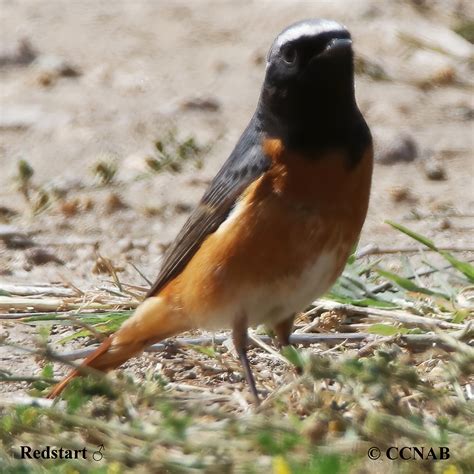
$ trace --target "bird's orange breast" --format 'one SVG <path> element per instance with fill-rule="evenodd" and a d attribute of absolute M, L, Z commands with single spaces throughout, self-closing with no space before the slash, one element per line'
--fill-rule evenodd
<path fill-rule="evenodd" d="M 215 309 L 243 305 L 247 294 L 261 290 L 263 302 L 267 290 L 269 299 L 288 298 L 294 284 L 313 284 L 315 293 L 325 292 L 339 275 L 359 234 L 367 212 L 372 170 L 372 150 L 368 150 L 356 166 L 351 168 L 343 152 L 335 151 L 315 159 L 287 152 L 279 140 L 267 140 L 264 144 L 265 153 L 271 158 L 272 164 L 269 170 L 249 186 L 229 216 L 214 234 L 208 237 L 180 275 L 165 288 L 163 294 L 174 299 L 174 304 L 186 314 L 196 314 L 196 325 L 207 326 L 203 319 L 220 313 Z M 298 279 L 312 265 L 317 267 L 320 256 L 332 256 L 320 260 L 321 271 L 307 273 L 325 281 L 306 282 Z M 302 293 L 300 299 L 305 299 L 312 292 L 310 287 Z M 314 294 L 309 301 L 301 301 L 303 306 L 321 294 Z"/>

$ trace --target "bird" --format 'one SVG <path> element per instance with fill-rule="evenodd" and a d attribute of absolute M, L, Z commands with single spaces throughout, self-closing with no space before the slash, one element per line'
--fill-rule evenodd
<path fill-rule="evenodd" d="M 234 148 L 171 245 L 165 253 L 157 279 L 131 317 L 49 393 L 50 398 L 57 397 L 72 379 L 84 373 L 86 367 L 105 372 L 115 369 L 150 345 L 189 330 L 198 329 L 214 330 L 231 329 L 234 346 L 242 365 L 250 391 L 257 405 L 260 399 L 247 355 L 248 327 L 264 324 L 272 329 L 280 348 L 289 345 L 295 315 L 329 290 L 341 273 L 358 240 L 368 210 L 373 166 L 373 146 L 370 130 L 356 102 L 354 79 L 354 55 L 351 35 L 346 27 L 336 21 L 324 19 L 307 19 L 290 25 L 277 36 L 268 52 L 264 80 L 254 114 Z"/>

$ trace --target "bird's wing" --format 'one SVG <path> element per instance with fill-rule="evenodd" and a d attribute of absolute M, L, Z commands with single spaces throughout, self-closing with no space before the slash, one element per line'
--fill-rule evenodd
<path fill-rule="evenodd" d="M 171 280 L 181 272 L 200 247 L 207 236 L 213 233 L 227 217 L 241 194 L 250 184 L 264 173 L 270 167 L 270 160 L 264 154 L 262 150 L 261 136 L 254 117 L 243 134 L 230 156 L 211 183 L 197 208 L 193 211 L 176 238 L 165 254 L 161 269 L 156 281 L 147 294 L 148 297 L 155 295 Z"/>

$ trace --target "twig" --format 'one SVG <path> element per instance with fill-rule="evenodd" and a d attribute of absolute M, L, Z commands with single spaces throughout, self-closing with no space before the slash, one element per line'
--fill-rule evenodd
<path fill-rule="evenodd" d="M 470 246 L 451 246 L 437 247 L 437 250 L 423 247 L 421 245 L 416 247 L 412 246 L 386 247 L 380 247 L 375 244 L 370 244 L 357 251 L 355 254 L 356 259 L 371 255 L 389 254 L 402 253 L 417 253 L 422 247 L 424 252 L 452 251 L 450 252 L 474 252 L 474 247 Z"/>
<path fill-rule="evenodd" d="M 107 337 L 106 334 L 104 334 L 98 331 L 91 325 L 85 322 L 81 321 L 81 319 L 74 316 L 74 315 L 71 314 L 66 317 L 66 319 L 71 321 L 72 322 L 76 325 L 81 327 L 84 329 L 88 330 L 96 339 L 101 340 L 105 339 Z"/>
<path fill-rule="evenodd" d="M 51 247 L 52 246 L 80 246 L 87 245 L 96 246 L 99 242 L 99 240 L 95 239 L 67 238 L 69 239 L 46 240 L 38 240 L 37 243 L 39 245 Z"/>
<path fill-rule="evenodd" d="M 13 295 L 24 296 L 55 296 L 60 297 L 75 296 L 76 292 L 70 288 L 49 286 L 39 285 L 29 286 L 6 284 L 0 284 L 0 291 L 4 291 L 8 293 Z"/>
<path fill-rule="evenodd" d="M 0 399 L 0 406 L 12 406 L 23 405 L 38 406 L 43 408 L 47 408 L 52 406 L 55 401 L 44 398 L 31 397 L 26 395 L 9 394 L 8 398 L 4 398 Z M 64 404 L 63 400 L 58 402 L 61 404 Z"/>
<path fill-rule="evenodd" d="M 68 320 L 71 314 L 77 318 L 82 317 L 86 317 L 103 316 L 111 312 L 118 313 L 130 311 L 132 309 L 116 309 L 117 305 L 113 305 L 112 307 L 108 307 L 104 309 L 92 310 L 90 312 L 80 309 L 82 310 L 77 309 L 69 311 L 39 312 L 30 312 L 8 313 L 0 313 L 0 320 L 11 320 L 24 319 L 33 317 L 40 321 L 44 318 L 43 320 L 50 321 L 54 321 L 55 324 L 60 324 L 64 321 Z M 29 325 L 33 321 L 28 321 Z"/>
<path fill-rule="evenodd" d="M 23 319 L 29 317 L 35 317 L 50 316 L 50 312 L 20 312 L 18 313 L 0 313 L 0 320 L 10 320 Z M 58 316 L 59 315 L 65 315 L 70 314 L 67 312 L 55 312 L 54 314 Z"/>
<path fill-rule="evenodd" d="M 297 344 L 308 345 L 318 343 L 327 343 L 336 344 L 341 342 L 346 339 L 350 341 L 359 342 L 368 337 L 373 337 L 373 335 L 364 333 L 326 333 L 324 334 L 292 334 L 290 337 L 290 343 Z M 171 344 L 180 346 L 197 345 L 207 346 L 212 344 L 221 345 L 229 339 L 229 335 L 224 335 L 220 334 L 215 336 L 206 336 L 191 338 L 179 338 L 172 340 Z M 86 357 L 92 353 L 98 346 L 94 346 L 89 348 L 72 351 L 68 353 L 61 354 L 62 357 L 68 360 L 74 360 Z M 167 350 L 169 343 L 162 342 L 152 345 L 145 349 L 146 352 L 161 352 Z M 268 336 L 259 336 L 260 340 L 266 343 L 271 343 L 271 338 Z M 249 342 L 251 346 L 258 347 L 258 344 L 250 339 Z"/>
<path fill-rule="evenodd" d="M 394 320 L 402 323 L 420 326 L 437 327 L 444 329 L 461 329 L 465 327 L 463 324 L 452 323 L 436 318 L 414 315 L 410 313 L 399 310 L 386 310 L 378 308 L 357 306 L 349 304 L 343 304 L 327 300 L 318 301 L 317 303 L 323 311 L 339 311 L 344 313 L 347 315 L 365 316 L 369 318 L 386 319 Z"/>
<path fill-rule="evenodd" d="M 5 382 L 9 383 L 18 382 L 27 382 L 29 383 L 41 381 L 42 382 L 52 383 L 56 383 L 60 380 L 56 379 L 46 378 L 38 376 L 5 376 L 0 374 L 0 382 Z"/>
<path fill-rule="evenodd" d="M 143 286 L 126 283 L 122 283 L 122 286 L 125 287 L 139 291 L 142 295 L 146 294 L 149 289 L 149 287 L 145 287 Z M 111 280 L 104 280 L 109 283 L 115 283 Z M 124 291 L 126 291 L 125 288 Z"/>
<path fill-rule="evenodd" d="M 29 231 L 22 231 L 15 227 L 8 225 L 0 225 L 0 239 L 22 238 L 26 238 L 29 236 L 33 234 L 33 232 Z"/>
<path fill-rule="evenodd" d="M 299 328 L 294 332 L 298 333 L 310 333 L 320 325 L 320 320 L 315 318 L 312 322 L 308 324 Z"/>
<path fill-rule="evenodd" d="M 122 293 L 126 295 L 130 296 L 141 302 L 149 289 L 149 287 L 144 287 L 125 283 L 121 283 L 122 287 Z M 113 284 L 115 284 L 116 283 L 112 280 L 105 280 L 105 282 Z M 132 291 L 129 290 L 131 289 L 136 290 L 139 292 L 138 294 Z M 128 288 L 130 289 L 125 289 Z"/>
<path fill-rule="evenodd" d="M 124 291 L 123 290 L 122 285 L 118 276 L 117 273 L 115 266 L 114 267 L 112 260 L 107 257 L 102 256 L 96 249 L 97 260 L 101 262 L 105 267 L 107 271 L 112 278 L 114 283 L 117 287 L 120 292 Z"/>
<path fill-rule="evenodd" d="M 339 344 L 331 348 L 321 352 L 320 351 L 319 355 L 329 354 L 327 353 L 333 352 L 337 350 L 346 344 L 347 340 L 347 339 L 345 340 Z"/>
<path fill-rule="evenodd" d="M 80 303 L 72 302 L 67 299 L 49 298 L 34 298 L 20 297 L 14 298 L 10 297 L 0 296 L 0 310 L 6 310 L 4 311 L 14 310 L 18 311 L 23 309 L 28 310 L 34 309 L 37 311 L 52 312 L 68 310 L 80 309 L 84 308 L 84 303 Z M 106 310 L 113 310 L 119 307 L 128 309 L 137 307 L 139 303 L 132 301 L 111 301 L 107 303 L 87 303 L 87 309 Z"/>
<path fill-rule="evenodd" d="M 338 344 L 349 342 L 378 341 L 381 336 L 365 333 L 333 333 L 301 334 L 293 333 L 290 337 L 290 343 L 296 345 L 301 345 L 306 346 L 319 343 Z M 427 334 L 411 334 L 394 336 L 409 345 L 418 346 L 425 346 L 435 344 L 439 344 L 446 348 L 453 349 L 453 347 L 439 335 L 432 333 Z M 206 336 L 191 338 L 177 338 L 171 343 L 179 346 L 196 345 L 200 345 L 204 346 L 212 344 L 221 345 L 228 340 L 229 335 L 218 335 L 214 336 Z M 62 358 L 69 361 L 79 359 L 86 357 L 96 350 L 97 346 L 93 346 L 86 349 L 77 350 L 61 354 Z M 463 330 L 454 332 L 449 335 L 456 340 L 467 339 L 472 338 L 471 331 L 466 333 L 466 327 L 461 325 Z M 145 352 L 159 352 L 166 351 L 169 345 L 166 343 L 157 343 L 145 349 Z M 272 339 L 268 336 L 259 336 L 259 339 L 265 343 L 270 343 Z M 249 342 L 251 346 L 256 347 L 259 345 L 249 337 Z"/>
<path fill-rule="evenodd" d="M 105 291 L 115 296 L 118 296 L 123 298 L 127 298 L 129 295 L 126 294 L 110 288 L 103 286 L 98 288 L 100 289 L 99 290 Z"/>
<path fill-rule="evenodd" d="M 130 262 L 131 265 L 136 271 L 145 281 L 150 287 L 153 285 L 153 282 L 147 278 L 141 270 L 132 262 Z"/>
<path fill-rule="evenodd" d="M 385 337 L 381 337 L 371 342 L 370 342 L 360 349 L 358 351 L 358 356 L 360 357 L 364 357 L 372 353 L 375 349 L 377 347 L 383 344 L 389 343 L 396 339 L 398 337 L 396 336 L 387 336 Z"/>
<path fill-rule="evenodd" d="M 96 377 L 104 377 L 104 373 L 97 370 L 91 367 L 79 365 L 71 361 L 71 360 L 53 352 L 47 347 L 44 349 L 33 349 L 24 346 L 0 339 L 0 345 L 8 346 L 28 353 L 40 357 L 67 365 L 85 375 L 92 375 Z"/>
<path fill-rule="evenodd" d="M 38 311 L 54 311 L 60 308 L 64 309 L 71 306 L 64 301 L 66 300 L 51 298 L 42 298 L 44 299 L 34 298 L 18 297 L 16 298 L 0 296 L 0 309 L 7 310 L 7 311 L 13 309 L 18 310 L 25 309 L 25 310 L 33 308 Z"/>
<path fill-rule="evenodd" d="M 168 386 L 175 389 L 186 392 L 191 392 L 208 393 L 208 388 L 207 388 L 180 383 L 172 382 L 168 382 L 167 385 Z"/>
<path fill-rule="evenodd" d="M 446 334 L 438 330 L 436 333 L 439 340 L 449 347 L 453 350 L 464 353 L 473 360 L 474 358 L 474 349 L 468 345 L 462 343 L 463 340 L 468 340 L 474 337 L 474 321 L 469 321 L 462 330 L 455 333 L 450 333 Z"/>
<path fill-rule="evenodd" d="M 254 332 L 249 332 L 248 339 L 255 345 L 265 350 L 273 356 L 279 360 L 283 362 L 288 365 L 290 365 L 289 361 L 273 348 L 264 342 L 261 338 L 261 336 L 257 336 Z"/>
<path fill-rule="evenodd" d="M 276 399 L 285 393 L 292 391 L 296 387 L 301 385 L 303 380 L 307 378 L 307 375 L 303 374 L 303 375 L 298 376 L 292 381 L 281 386 L 274 391 L 267 397 L 263 400 L 259 407 L 255 408 L 257 412 L 261 412 Z"/>

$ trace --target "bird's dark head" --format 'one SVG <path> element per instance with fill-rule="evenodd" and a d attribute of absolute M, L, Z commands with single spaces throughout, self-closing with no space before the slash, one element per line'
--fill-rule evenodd
<path fill-rule="evenodd" d="M 346 28 L 337 22 L 323 19 L 314 19 L 299 22 L 290 26 L 277 36 L 268 54 L 265 79 L 262 90 L 259 106 L 260 115 L 265 131 L 293 142 L 312 140 L 316 129 L 318 135 L 325 134 L 328 140 L 341 129 L 345 128 L 345 123 L 357 110 L 354 95 L 354 80 L 352 43 L 350 34 Z"/>

